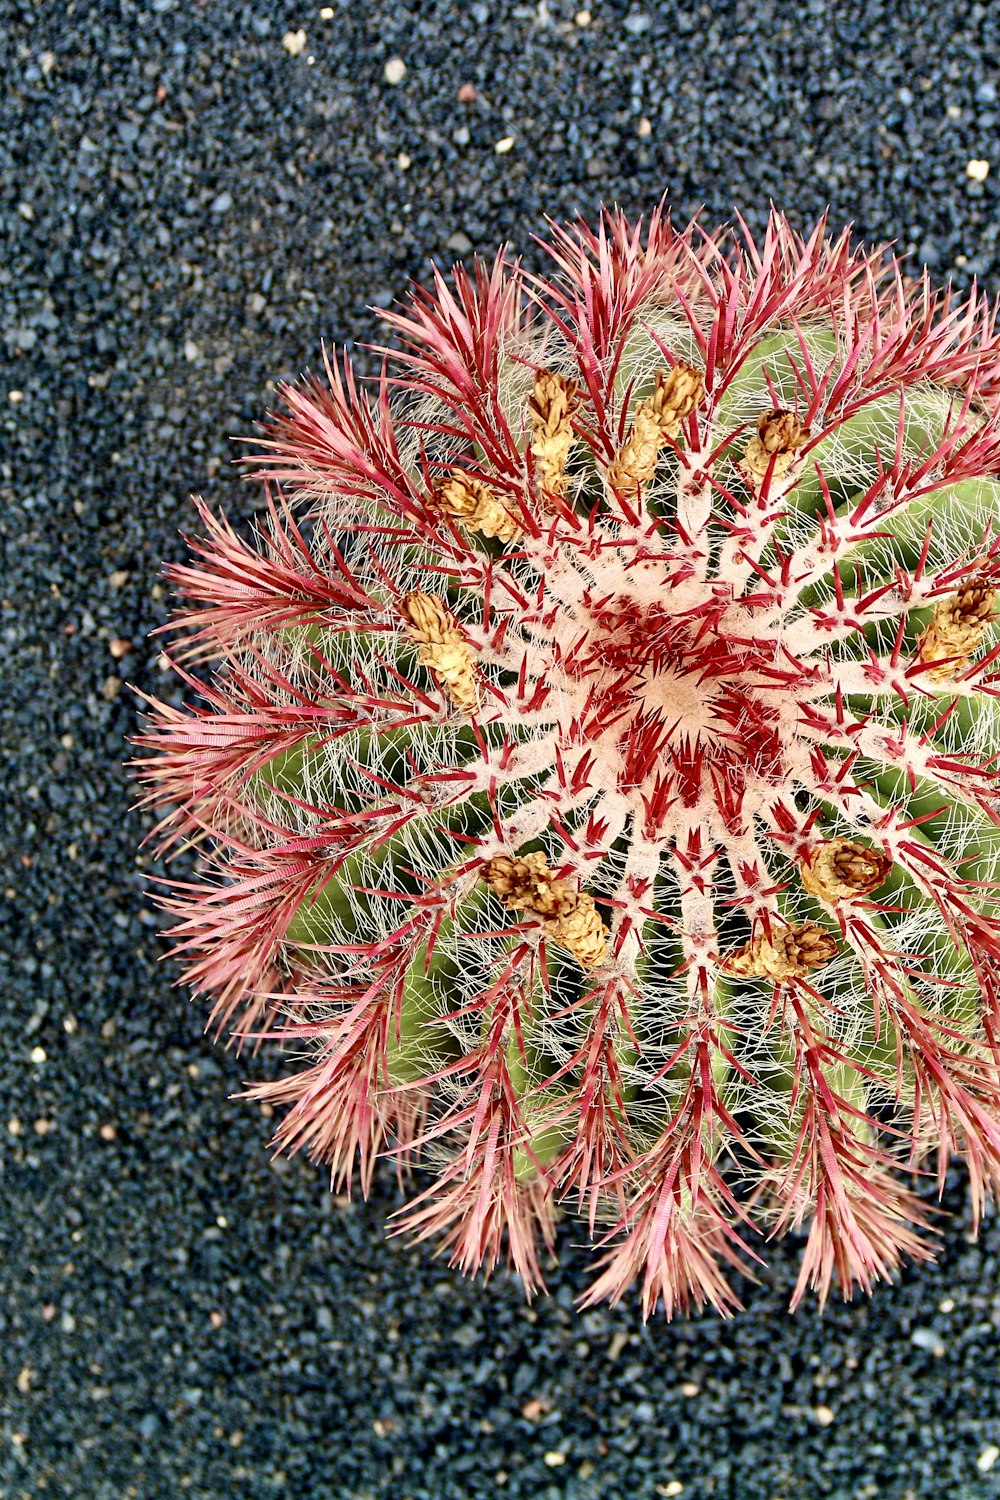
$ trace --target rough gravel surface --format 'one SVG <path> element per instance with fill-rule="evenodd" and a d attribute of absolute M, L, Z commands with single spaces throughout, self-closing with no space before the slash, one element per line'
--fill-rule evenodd
<path fill-rule="evenodd" d="M 0 1360 L 3 1370 L 0 1494 L 4 1500 L 262 1497 L 347 1500 L 652 1500 L 656 1495 L 725 1500 L 983 1500 L 1000 1492 L 1000 1227 L 993 1217 L 973 1245 L 962 1173 L 949 1182 L 940 1263 L 853 1305 L 785 1314 L 800 1244 L 780 1246 L 740 1318 L 643 1325 L 634 1305 L 575 1315 L 584 1257 L 569 1243 L 548 1297 L 530 1309 L 505 1275 L 484 1290 L 382 1234 L 397 1191 L 387 1171 L 369 1203 L 335 1204 L 318 1169 L 268 1158 L 269 1121 L 232 1095 L 270 1065 L 209 1048 L 199 1012 L 176 990 L 147 893 L 122 761 L 137 709 L 126 683 L 163 691 L 151 629 L 165 618 L 159 562 L 179 556 L 193 489 L 246 519 L 255 500 L 232 473 L 230 434 L 250 433 L 278 379 L 316 361 L 321 339 L 366 341 L 408 277 L 508 239 L 541 264 L 530 238 L 545 215 L 592 214 L 602 199 L 639 212 L 667 190 L 678 214 L 725 218 L 738 205 L 757 228 L 772 197 L 804 228 L 825 208 L 868 240 L 896 239 L 910 266 L 998 288 L 998 10 L 983 4 L 739 0 L 703 6 L 592 0 L 589 13 L 571 6 L 345 0 L 328 7 L 214 0 L 0 0 L 0 364 L 3 746 Z"/>

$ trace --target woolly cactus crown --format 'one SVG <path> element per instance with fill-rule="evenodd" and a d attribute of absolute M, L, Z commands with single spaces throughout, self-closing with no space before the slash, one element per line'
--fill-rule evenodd
<path fill-rule="evenodd" d="M 218 663 L 207 682 L 178 667 L 201 699 L 183 711 L 152 701 L 143 771 L 165 849 L 197 841 L 203 868 L 167 896 L 189 984 L 214 996 L 213 1024 L 286 1044 L 288 1076 L 251 1092 L 286 1105 L 276 1139 L 368 1184 L 380 1152 L 430 1168 L 399 1223 L 448 1246 L 463 1269 L 491 1268 L 505 1244 L 530 1293 L 560 1203 L 587 1220 L 602 1261 L 588 1298 L 617 1297 L 639 1278 L 644 1306 L 736 1305 L 722 1267 L 754 1252 L 752 1229 L 809 1228 L 799 1287 L 850 1292 L 927 1253 L 924 1210 L 897 1169 L 944 1170 L 954 1151 L 966 1155 L 976 1211 L 1000 1179 L 997 675 L 991 629 L 998 556 L 998 349 L 989 308 L 903 281 L 897 264 L 817 229 L 803 242 L 774 214 L 761 241 L 677 230 L 657 211 L 644 232 L 616 214 L 552 235 L 553 278 L 533 278 L 504 256 L 412 294 L 408 308 L 383 315 L 400 342 L 369 394 L 346 361 L 288 388 L 255 464 L 267 487 L 267 520 L 249 543 L 203 506 L 194 561 L 170 570 L 181 597 L 179 658 Z"/>

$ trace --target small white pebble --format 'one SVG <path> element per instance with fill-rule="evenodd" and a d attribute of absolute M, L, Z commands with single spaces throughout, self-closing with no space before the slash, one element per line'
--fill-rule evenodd
<path fill-rule="evenodd" d="M 673 1497 L 680 1496 L 683 1492 L 683 1485 L 678 1480 L 671 1480 L 663 1485 L 657 1485 L 655 1488 L 657 1495 L 665 1497 Z"/>
<path fill-rule="evenodd" d="M 547 1466 L 551 1468 L 561 1467 L 566 1461 L 566 1455 L 558 1450 L 550 1450 L 544 1454 L 544 1461 Z"/>
<path fill-rule="evenodd" d="M 298 57 L 306 47 L 307 35 L 303 29 L 286 32 L 282 38 L 282 45 L 291 57 Z"/>
<path fill-rule="evenodd" d="M 407 71 L 405 62 L 401 58 L 395 57 L 386 62 L 384 69 L 384 77 L 386 82 L 393 86 L 399 85 L 403 80 Z"/>
<path fill-rule="evenodd" d="M 1000 1448 L 991 1444 L 984 1449 L 976 1459 L 976 1465 L 979 1471 L 985 1473 L 990 1471 L 994 1466 L 1000 1456 Z"/>
<path fill-rule="evenodd" d="M 497 154 L 507 154 L 513 147 L 515 142 L 513 137 L 505 137 L 495 143 L 494 149 Z"/>
<path fill-rule="evenodd" d="M 405 171 L 411 166 L 411 158 L 406 152 L 400 152 L 397 156 L 396 161 L 399 168 Z"/>
<path fill-rule="evenodd" d="M 639 137 L 644 139 L 649 137 L 652 132 L 652 125 L 648 118 L 644 117 L 638 122 L 637 133 Z"/>
<path fill-rule="evenodd" d="M 962 111 L 960 106 L 953 104 L 949 104 L 946 108 L 946 117 L 952 120 L 960 120 L 962 116 Z"/>
<path fill-rule="evenodd" d="M 939 1310 L 943 1313 L 949 1313 L 953 1311 L 956 1305 L 954 1300 L 950 1297 L 945 1297 L 939 1304 Z"/>
<path fill-rule="evenodd" d="M 700 1393 L 700 1386 L 694 1382 L 689 1381 L 683 1383 L 680 1388 L 682 1395 L 686 1398 L 692 1398 L 696 1396 Z"/>
<path fill-rule="evenodd" d="M 189 362 L 196 362 L 201 356 L 201 351 L 199 345 L 191 339 L 184 342 L 183 350 L 185 359 Z"/>
<path fill-rule="evenodd" d="M 575 14 L 574 18 L 575 24 L 579 27 L 586 27 L 591 23 L 592 15 L 590 11 L 586 9 L 582 9 Z"/>
<path fill-rule="evenodd" d="M 8 392 L 8 400 L 11 404 L 18 405 L 24 398 L 24 393 L 19 390 L 12 390 Z"/>
<path fill-rule="evenodd" d="M 30 1057 L 31 1062 L 35 1064 L 41 1064 L 47 1062 L 47 1054 L 44 1048 L 40 1045 L 35 1047 L 31 1050 Z"/>
<path fill-rule="evenodd" d="M 818 1405 L 813 1412 L 814 1419 L 819 1426 L 826 1427 L 832 1424 L 835 1419 L 835 1415 L 832 1409 L 825 1405 Z"/>
<path fill-rule="evenodd" d="M 988 161 L 975 159 L 969 161 L 966 168 L 966 173 L 969 178 L 977 182 L 984 182 L 990 172 L 990 165 Z"/>
<path fill-rule="evenodd" d="M 52 71 L 56 64 L 56 55 L 50 51 L 40 53 L 39 62 L 43 75 L 47 77 Z"/>
<path fill-rule="evenodd" d="M 333 19 L 335 14 L 333 7 L 327 6 L 320 9 L 319 13 L 320 19 L 328 21 Z"/>

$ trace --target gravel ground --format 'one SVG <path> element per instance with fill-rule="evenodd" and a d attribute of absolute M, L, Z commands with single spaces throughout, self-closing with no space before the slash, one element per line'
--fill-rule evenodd
<path fill-rule="evenodd" d="M 940 1263 L 849 1307 L 785 1314 L 799 1247 L 787 1242 L 737 1320 L 642 1324 L 634 1305 L 575 1316 L 583 1256 L 569 1247 L 549 1297 L 530 1309 L 504 1275 L 485 1292 L 381 1233 L 396 1190 L 387 1171 L 369 1204 L 335 1205 L 318 1169 L 269 1160 L 267 1119 L 230 1095 L 268 1064 L 209 1049 L 198 1012 L 174 989 L 144 885 L 122 762 L 136 707 L 123 681 L 163 689 L 149 630 L 164 618 L 159 561 L 178 556 L 192 489 L 246 517 L 255 501 L 232 474 L 228 434 L 250 432 L 277 379 L 316 359 L 321 337 L 366 340 L 408 276 L 509 239 L 539 263 L 530 239 L 544 215 L 592 214 L 602 199 L 639 212 L 667 189 L 678 214 L 725 218 L 737 204 L 757 227 L 771 197 L 805 228 L 825 206 L 869 240 L 896 239 L 910 265 L 998 288 L 997 9 L 969 3 L 734 3 L 685 7 L 594 0 L 589 17 L 571 6 L 347 0 L 329 7 L 209 0 L 0 0 L 4 80 L 0 119 L 0 288 L 4 702 L 2 1161 L 3 1421 L 0 1490 L 3 1500 L 249 1497 L 586 1500 L 990 1497 L 1000 1494 L 1000 1228 L 994 1217 L 971 1245 L 963 1176 L 950 1181 Z M 979 183 L 966 164 L 992 159 L 993 172 Z"/>

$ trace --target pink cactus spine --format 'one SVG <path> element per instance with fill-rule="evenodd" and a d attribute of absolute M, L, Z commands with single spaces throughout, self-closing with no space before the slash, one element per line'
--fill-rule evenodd
<path fill-rule="evenodd" d="M 762 240 L 677 230 L 657 211 L 644 231 L 618 215 L 552 234 L 553 278 L 533 278 L 504 256 L 413 293 L 408 308 L 383 315 L 399 341 L 369 393 L 346 361 L 288 388 L 254 464 L 267 489 L 267 519 L 249 543 L 202 505 L 193 561 L 170 571 L 182 604 L 178 662 L 215 663 L 208 681 L 179 665 L 195 697 L 183 712 L 152 700 L 141 770 L 164 848 L 198 847 L 201 869 L 165 897 L 188 984 L 213 996 L 212 1025 L 287 1047 L 288 1076 L 250 1091 L 286 1106 L 275 1141 L 330 1164 L 335 1183 L 368 1185 L 379 1154 L 428 1169 L 396 1227 L 440 1240 L 463 1271 L 490 1270 L 505 1249 L 532 1293 L 560 1206 L 583 1217 L 601 1262 L 587 1299 L 617 1298 L 638 1281 L 644 1310 L 738 1306 L 723 1269 L 756 1257 L 754 1230 L 809 1229 L 798 1289 L 849 1294 L 928 1254 L 925 1211 L 903 1176 L 965 1156 L 976 1215 L 1000 1181 L 997 652 L 992 625 L 998 557 L 998 344 L 989 307 L 904 281 L 897 264 L 817 229 L 803 241 L 775 214 Z"/>

